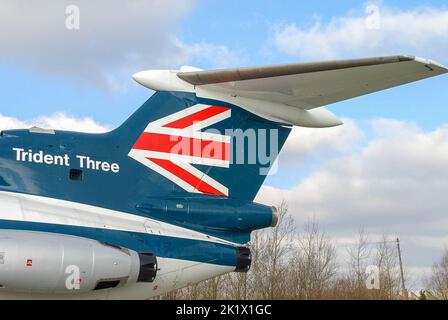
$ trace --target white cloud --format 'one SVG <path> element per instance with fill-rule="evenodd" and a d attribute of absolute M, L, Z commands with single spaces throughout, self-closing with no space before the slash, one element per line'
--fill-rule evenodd
<path fill-rule="evenodd" d="M 368 233 L 380 234 L 386 232 L 401 238 L 407 266 L 415 267 L 428 267 L 438 258 L 447 242 L 446 232 L 448 228 L 448 199 L 446 195 L 448 188 L 448 127 L 441 127 L 431 131 L 424 131 L 414 124 L 398 121 L 381 119 L 372 121 L 373 137 L 366 145 L 355 145 L 351 150 L 325 162 L 314 172 L 290 189 L 282 189 L 266 186 L 261 189 L 256 200 L 268 204 L 276 204 L 283 199 L 287 200 L 291 211 L 299 225 L 314 215 L 336 237 L 348 238 L 355 236 L 360 227 L 364 227 Z"/>
<path fill-rule="evenodd" d="M 41 116 L 28 120 L 23 121 L 13 117 L 10 117 L 0 114 L 0 130 L 17 129 L 26 129 L 35 126 L 43 128 L 50 129 L 85 132 L 95 133 L 99 133 L 108 131 L 110 127 L 99 124 L 89 117 L 79 118 L 69 116 L 63 113 L 56 113 L 50 116 Z"/>
<path fill-rule="evenodd" d="M 397 54 L 413 54 L 443 61 L 448 61 L 448 9 L 426 8 L 418 8 L 410 10 L 397 10 L 385 7 L 376 7 L 379 11 L 377 16 L 376 11 L 367 11 L 357 15 L 350 15 L 332 18 L 328 23 L 322 23 L 318 18 L 310 28 L 304 28 L 294 23 L 275 26 L 275 45 L 279 50 L 288 54 L 306 59 L 325 59 L 345 57 Z"/>
<path fill-rule="evenodd" d="M 385 120 L 374 120 L 372 124 L 375 136 L 365 147 L 353 150 L 349 153 L 338 158 L 327 161 L 316 171 L 291 190 L 282 190 L 281 194 L 286 196 L 295 207 L 300 208 L 302 212 L 314 212 L 323 218 L 335 223 L 343 222 L 360 223 L 369 221 L 380 225 L 386 217 L 389 224 L 393 220 L 405 223 L 403 213 L 407 219 L 422 219 L 422 212 L 425 212 L 423 223 L 429 215 L 442 219 L 446 219 L 441 214 L 448 205 L 448 198 L 443 196 L 448 187 L 448 173 L 446 169 L 448 161 L 448 128 L 442 128 L 429 132 L 424 132 L 416 126 L 397 121 Z M 280 191 L 265 186 L 266 197 L 271 197 Z"/>
<path fill-rule="evenodd" d="M 279 163 L 283 164 L 293 162 L 297 162 L 305 159 L 306 157 L 319 155 L 324 156 L 331 154 L 339 154 L 351 151 L 364 137 L 362 130 L 350 119 L 343 119 L 345 125 L 329 128 L 318 129 L 299 127 L 294 127 L 284 146 L 282 153 L 280 155 Z"/>
<path fill-rule="evenodd" d="M 0 60 L 6 63 L 18 65 L 23 68 L 36 69 L 47 74 L 67 77 L 81 83 L 92 84 L 110 89 L 123 88 L 123 83 L 131 83 L 131 76 L 134 72 L 154 68 L 175 68 L 201 59 L 201 63 L 215 66 L 215 58 L 218 65 L 222 66 L 235 61 L 237 54 L 223 46 L 206 43 L 185 43 L 178 39 L 180 21 L 190 13 L 195 4 L 195 0 L 178 1 L 174 0 L 100 0 L 96 1 L 80 0 L 62 0 L 58 1 L 46 0 L 33 1 L 15 0 L 3 0 L 0 15 L 0 41 L 2 45 Z M 67 5 L 77 5 L 80 11 L 80 30 L 70 30 L 66 28 L 66 9 Z"/>
<path fill-rule="evenodd" d="M 179 48 L 182 49 L 183 56 L 181 60 L 186 61 L 199 65 L 205 62 L 212 63 L 214 68 L 234 67 L 239 65 L 245 61 L 245 52 L 236 50 L 231 50 L 227 47 L 223 45 L 217 45 L 205 42 L 194 43 L 189 45 L 187 45 L 178 40 L 177 43 Z"/>

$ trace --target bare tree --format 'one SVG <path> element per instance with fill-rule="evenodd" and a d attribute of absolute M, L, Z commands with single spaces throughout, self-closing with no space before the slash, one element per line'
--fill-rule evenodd
<path fill-rule="evenodd" d="M 278 225 L 272 229 L 272 232 L 266 245 L 269 264 L 270 279 L 269 284 L 269 298 L 273 299 L 278 296 L 283 296 L 286 294 L 281 291 L 285 289 L 284 283 L 285 265 L 283 259 L 288 257 L 288 254 L 291 249 L 291 242 L 294 236 L 295 228 L 293 219 L 288 213 L 288 208 L 286 202 L 282 201 L 278 209 L 279 219 Z"/>
<path fill-rule="evenodd" d="M 287 261 L 290 255 L 291 249 L 291 244 L 294 237 L 295 230 L 293 218 L 288 214 L 288 209 L 286 202 L 282 201 L 278 207 L 278 211 L 279 217 L 277 226 L 271 229 L 255 233 L 251 242 L 252 258 L 252 267 L 249 275 L 252 281 L 252 297 L 260 299 L 273 299 L 285 296 L 287 293 L 285 274 L 287 267 Z"/>
<path fill-rule="evenodd" d="M 430 293 L 433 298 L 438 299 L 444 300 L 448 300 L 448 249 L 445 249 L 444 253 L 440 261 L 434 264 L 432 268 L 432 272 L 429 280 L 428 287 Z"/>
<path fill-rule="evenodd" d="M 369 291 L 366 287 L 366 280 L 367 278 L 366 269 L 369 264 L 371 254 L 371 250 L 368 237 L 365 232 L 364 229 L 360 229 L 357 240 L 354 246 L 349 247 L 348 252 L 349 259 L 348 264 L 348 273 L 347 284 L 352 292 L 352 296 L 358 299 L 365 299 L 370 297 Z"/>
<path fill-rule="evenodd" d="M 228 299 L 243 300 L 247 300 L 252 298 L 250 294 L 249 287 L 249 278 L 247 273 L 230 273 L 221 277 L 220 289 L 222 297 Z"/>
<path fill-rule="evenodd" d="M 383 235 L 382 240 L 377 244 L 376 264 L 379 270 L 380 282 L 380 289 L 378 292 L 379 296 L 376 298 L 385 299 L 397 299 L 401 290 L 400 287 L 400 275 L 398 263 L 398 256 L 396 246 L 396 242 L 390 239 L 387 235 Z"/>
<path fill-rule="evenodd" d="M 324 291 L 332 286 L 332 282 L 337 273 L 336 254 L 335 247 L 320 229 L 317 221 L 313 219 L 306 224 L 304 232 L 298 240 L 298 244 L 296 253 L 293 259 L 293 269 L 292 282 L 295 286 L 294 290 L 297 298 L 302 299 L 319 299 L 324 298 Z"/>
<path fill-rule="evenodd" d="M 277 227 L 253 232 L 250 244 L 252 256 L 252 265 L 249 273 L 232 273 L 217 277 L 162 296 L 162 299 L 267 299 L 398 299 L 400 290 L 400 279 L 396 243 L 385 235 L 375 248 L 369 240 L 367 234 L 361 229 L 356 243 L 348 250 L 348 265 L 347 272 L 339 272 L 337 263 L 335 246 L 322 230 L 315 218 L 308 221 L 300 234 L 296 233 L 293 219 L 284 200 L 279 206 L 279 221 Z M 434 266 L 431 287 L 440 292 L 440 297 L 448 298 L 448 249 L 441 262 Z M 367 278 L 366 269 L 367 265 L 376 265 L 379 270 L 380 290 L 368 290 L 365 283 Z"/>

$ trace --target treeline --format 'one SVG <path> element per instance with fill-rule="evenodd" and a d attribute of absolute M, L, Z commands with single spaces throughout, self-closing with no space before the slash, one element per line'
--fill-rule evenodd
<path fill-rule="evenodd" d="M 251 244 L 252 256 L 252 267 L 248 273 L 231 273 L 164 295 L 160 299 L 232 299 L 241 300 L 266 299 L 403 299 L 403 294 L 399 262 L 395 240 L 385 234 L 380 241 L 371 242 L 367 234 L 360 230 L 356 243 L 347 248 L 346 261 L 341 262 L 338 258 L 336 248 L 332 241 L 320 227 L 317 220 L 310 220 L 299 233 L 296 229 L 294 221 L 288 211 L 287 205 L 283 202 L 279 207 L 280 220 L 276 227 L 253 233 Z M 448 296 L 442 295 L 448 283 L 448 252 L 441 263 L 434 265 L 433 275 L 427 284 L 432 288 L 431 297 L 448 298 Z M 424 299 L 428 296 L 423 293 L 418 298 Z"/>

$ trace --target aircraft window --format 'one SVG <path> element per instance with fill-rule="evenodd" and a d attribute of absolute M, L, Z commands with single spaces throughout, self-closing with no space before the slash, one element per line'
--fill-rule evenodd
<path fill-rule="evenodd" d="M 76 169 L 71 169 L 69 175 L 70 180 L 79 181 L 83 180 L 82 179 L 82 170 Z"/>
<path fill-rule="evenodd" d="M 10 186 L 10 185 L 0 174 L 0 186 Z M 0 254 L 0 264 L 1 262 L 1 252 Z"/>

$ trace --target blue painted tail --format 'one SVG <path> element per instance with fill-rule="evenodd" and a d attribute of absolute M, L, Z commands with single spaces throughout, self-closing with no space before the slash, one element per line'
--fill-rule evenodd
<path fill-rule="evenodd" d="M 261 118 L 235 105 L 213 100 L 197 98 L 195 94 L 174 92 L 157 92 L 144 103 L 133 115 L 118 128 L 111 133 L 124 149 L 129 151 L 128 156 L 141 167 L 142 176 L 146 173 L 153 176 L 152 180 L 158 184 L 158 190 L 165 192 L 166 196 L 175 195 L 198 194 L 220 196 L 244 200 L 253 200 L 265 179 L 266 175 L 290 133 L 290 127 Z"/>

